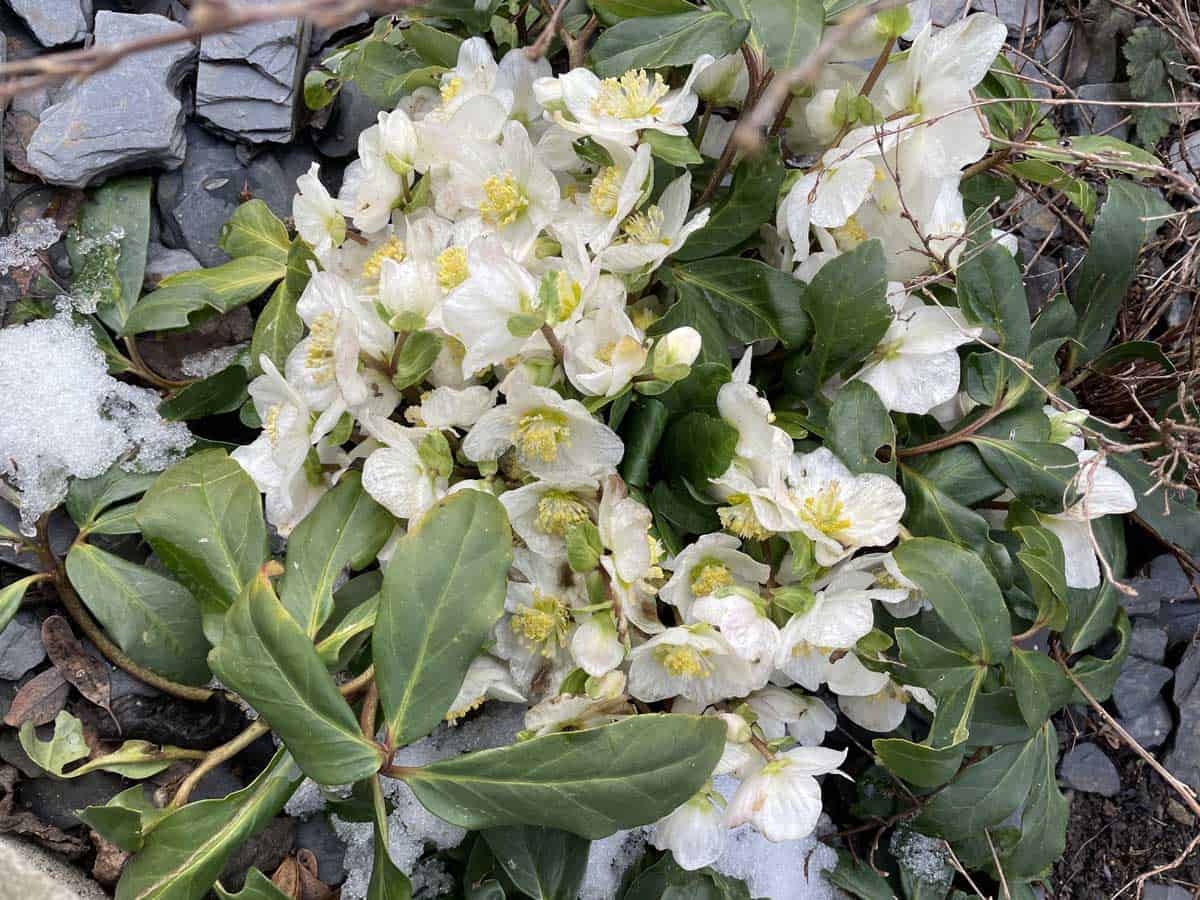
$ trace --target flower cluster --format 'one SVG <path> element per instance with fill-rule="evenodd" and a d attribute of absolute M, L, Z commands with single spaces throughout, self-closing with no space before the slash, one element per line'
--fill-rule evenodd
<path fill-rule="evenodd" d="M 710 217 L 708 208 L 694 209 L 692 175 L 655 164 L 655 139 L 688 137 L 711 159 L 721 155 L 733 125 L 711 109 L 736 109 L 746 100 L 747 72 L 742 56 L 702 57 L 675 78 L 639 69 L 605 79 L 582 67 L 555 76 L 547 62 L 513 49 L 497 63 L 483 38 L 470 38 L 437 87 L 418 87 L 363 134 L 339 195 L 331 197 L 314 169 L 300 179 L 293 218 L 318 261 L 296 308 L 308 330 L 279 371 L 266 356 L 250 391 L 264 430 L 254 443 L 233 453 L 266 495 L 268 518 L 285 536 L 345 470 L 361 467 L 365 490 L 403 523 L 413 522 L 443 496 L 461 490 L 492 491 L 506 508 L 516 542 L 505 607 L 489 648 L 472 666 L 448 718 L 459 718 L 489 698 L 529 704 L 525 727 L 531 736 L 587 727 L 658 708 L 722 716 L 728 747 L 716 773 L 738 783 L 728 802 L 711 786 L 658 823 L 653 841 L 691 869 L 719 856 L 727 829 L 748 822 L 776 842 L 808 835 L 821 813 L 818 774 L 836 772 L 845 755 L 819 746 L 837 719 L 819 691 L 860 727 L 879 733 L 897 728 L 911 701 L 933 708 L 928 692 L 895 680 L 879 662 L 874 615 L 913 616 L 925 602 L 886 549 L 901 536 L 905 494 L 886 474 L 855 474 L 825 446 L 799 451 L 750 377 L 761 347 L 733 348 L 740 362 L 716 395 L 717 412 L 737 436 L 731 463 L 718 477 L 688 487 L 722 526 L 668 555 L 646 500 L 617 474 L 626 449 L 608 414 L 633 395 L 659 396 L 689 377 L 703 345 L 693 327 L 655 328 L 673 299 L 655 273 Z M 959 314 L 906 292 L 904 282 L 953 262 L 967 227 L 959 187 L 961 169 L 987 152 L 986 131 L 970 97 L 1005 39 L 1004 25 L 981 14 L 934 32 L 917 4 L 876 16 L 862 39 L 788 110 L 786 141 L 812 160 L 784 184 L 775 225 L 764 228 L 760 255 L 802 281 L 868 239 L 883 242 L 894 322 L 855 378 L 872 386 L 890 411 L 962 417 L 958 348 L 985 335 Z M 1129 506 L 1113 472 L 1093 470 L 1094 491 L 1049 524 L 1080 563 L 1069 571 L 1079 583 L 1097 578 L 1091 544 L 1076 552 L 1089 518 Z M 887 57 L 900 34 L 912 39 L 907 51 Z M 846 383 L 835 378 L 822 388 L 832 396 Z"/>

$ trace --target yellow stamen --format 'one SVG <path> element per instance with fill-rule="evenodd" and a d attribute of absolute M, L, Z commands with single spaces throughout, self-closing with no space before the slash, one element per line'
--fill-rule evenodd
<path fill-rule="evenodd" d="M 701 652 L 689 645 L 674 645 L 657 648 L 656 654 L 661 665 L 674 678 L 707 678 L 711 673 L 711 669 L 707 664 Z"/>
<path fill-rule="evenodd" d="M 440 94 L 443 105 L 448 103 L 458 95 L 462 88 L 464 83 L 462 78 L 457 76 L 452 78 L 440 87 Z"/>
<path fill-rule="evenodd" d="M 451 247 L 441 252 L 436 260 L 438 285 L 445 291 L 452 290 L 468 278 L 467 255 L 465 248 L 459 247 Z"/>
<path fill-rule="evenodd" d="M 589 195 L 589 202 L 592 209 L 600 215 L 611 217 L 616 214 L 618 207 L 618 198 L 624 174 L 618 166 L 609 166 L 604 168 L 597 174 L 592 183 Z"/>
<path fill-rule="evenodd" d="M 559 444 L 570 444 L 570 430 L 565 415 L 548 409 L 532 410 L 523 415 L 518 422 L 514 442 L 520 455 L 548 463 L 557 459 Z"/>
<path fill-rule="evenodd" d="M 369 282 L 375 282 L 379 277 L 383 261 L 390 259 L 399 262 L 405 258 L 405 247 L 402 241 L 397 237 L 393 236 L 373 252 L 364 265 L 362 271 L 362 278 Z"/>
<path fill-rule="evenodd" d="M 637 119 L 660 114 L 662 109 L 658 102 L 668 94 L 669 90 L 661 75 L 656 72 L 652 81 L 644 69 L 630 70 L 618 78 L 614 77 L 606 78 L 601 82 L 599 91 L 592 103 L 592 113 L 597 116 L 606 116 L 623 119 Z"/>
<path fill-rule="evenodd" d="M 506 173 L 502 176 L 492 176 L 485 180 L 483 187 L 486 199 L 479 208 L 480 215 L 486 223 L 495 227 L 502 227 L 512 224 L 529 205 L 529 201 L 522 188 L 515 180 L 511 173 Z"/>
<path fill-rule="evenodd" d="M 728 568 L 717 560 L 708 559 L 692 569 L 690 575 L 690 582 L 693 594 L 698 597 L 706 596 L 714 593 L 721 588 L 732 585 L 734 580 Z"/>
<path fill-rule="evenodd" d="M 665 245 L 670 245 L 670 239 L 663 236 L 662 231 L 665 217 L 659 206 L 651 205 L 645 211 L 632 215 L 622 224 L 621 229 L 627 240 L 643 244 L 661 243 Z"/>
<path fill-rule="evenodd" d="M 854 216 L 850 216 L 845 225 L 830 230 L 839 249 L 844 252 L 852 250 L 867 240 L 868 236 L 865 230 Z"/>
<path fill-rule="evenodd" d="M 851 520 L 844 515 L 844 506 L 840 497 L 840 484 L 835 480 L 830 482 L 819 491 L 816 496 L 805 497 L 799 511 L 801 518 L 825 535 L 833 537 L 851 526 Z"/>
<path fill-rule="evenodd" d="M 548 535 L 561 536 L 572 526 L 588 520 L 590 516 L 587 506 L 570 492 L 557 490 L 548 490 L 538 502 L 535 523 L 538 530 Z"/>
<path fill-rule="evenodd" d="M 327 312 L 318 315 L 310 325 L 310 341 L 305 358 L 305 367 L 313 372 L 311 376 L 314 383 L 319 385 L 327 383 L 333 379 L 333 344 L 336 333 L 336 323 L 333 313 Z"/>
<path fill-rule="evenodd" d="M 557 597 L 547 596 L 535 589 L 533 593 L 533 605 L 525 605 L 512 615 L 511 628 L 520 640 L 528 646 L 541 645 L 543 655 L 551 655 L 555 646 L 565 646 L 570 627 L 570 615 L 565 603 Z"/>
<path fill-rule="evenodd" d="M 763 540 L 770 538 L 771 532 L 762 526 L 749 500 L 741 495 L 736 495 L 729 498 L 731 504 L 718 510 L 718 514 L 724 528 L 734 534 L 744 539 Z"/>
<path fill-rule="evenodd" d="M 271 444 L 274 447 L 278 445 L 278 421 L 281 409 L 281 404 L 274 404 L 268 409 L 265 420 L 263 422 L 263 428 L 266 433 Z"/>
<path fill-rule="evenodd" d="M 564 271 L 560 270 L 557 274 L 555 286 L 557 305 L 557 321 L 561 322 L 567 320 L 580 303 L 582 296 L 582 286 Z"/>

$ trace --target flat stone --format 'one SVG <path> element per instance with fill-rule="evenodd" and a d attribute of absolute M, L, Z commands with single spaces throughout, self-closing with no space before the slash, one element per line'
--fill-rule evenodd
<path fill-rule="evenodd" d="M 305 849 L 313 853 L 318 865 L 318 877 L 327 884 L 339 884 L 346 876 L 345 864 L 346 846 L 329 824 L 325 816 L 319 814 L 297 825 L 295 837 L 296 850 Z"/>
<path fill-rule="evenodd" d="M 930 17 L 933 24 L 939 27 L 945 27 L 964 17 L 970 5 L 968 0 L 933 0 L 930 4 Z"/>
<path fill-rule="evenodd" d="M 1164 554 L 1152 560 L 1146 573 L 1130 579 L 1128 584 L 1137 592 L 1136 596 L 1128 597 L 1122 594 L 1122 604 L 1130 616 L 1157 614 L 1162 605 L 1178 598 L 1184 598 L 1191 593 L 1189 578 L 1176 559 L 1171 554 Z"/>
<path fill-rule="evenodd" d="M 62 510 L 57 510 L 49 517 L 48 534 L 51 547 L 60 558 L 65 555 L 78 532 L 76 526 Z M 36 554 L 27 551 L 18 553 L 9 543 L 0 542 L 0 561 L 7 563 L 29 572 L 39 572 L 43 570 L 43 563 Z M 14 506 L 0 498 L 0 525 L 11 531 L 19 533 L 20 521 L 20 513 Z"/>
<path fill-rule="evenodd" d="M 1147 749 L 1156 749 L 1166 743 L 1174 727 L 1173 719 L 1167 702 L 1160 697 L 1156 697 L 1139 712 L 1132 716 L 1119 718 L 1120 725 L 1140 744 Z"/>
<path fill-rule="evenodd" d="M 1167 648 L 1167 632 L 1165 628 L 1153 621 L 1140 618 L 1134 620 L 1131 634 L 1130 649 L 1131 654 L 1153 663 L 1162 663 L 1165 657 Z"/>
<path fill-rule="evenodd" d="M 20 781 L 17 786 L 16 793 L 18 803 L 30 809 L 39 820 L 64 830 L 80 826 L 83 822 L 75 815 L 76 811 L 92 805 L 102 805 L 126 787 L 122 777 L 113 773 L 96 771 L 71 779 L 44 777 Z"/>
<path fill-rule="evenodd" d="M 3 875 L 4 897 L 25 900 L 108 900 L 108 896 L 101 887 L 76 868 L 59 857 L 34 845 L 0 833 L 0 871 Z"/>
<path fill-rule="evenodd" d="M 1200 790 L 1200 685 L 1193 677 L 1191 686 L 1185 695 L 1176 695 L 1176 701 L 1179 711 L 1179 723 L 1175 733 L 1172 746 L 1163 761 L 1167 769 L 1196 790 Z"/>
<path fill-rule="evenodd" d="M 1059 776 L 1067 786 L 1079 791 L 1099 794 L 1106 797 L 1113 797 L 1119 792 L 1121 787 L 1119 775 L 1115 766 L 1102 750 L 1094 744 L 1078 744 L 1064 755 L 1060 768 Z"/>
<path fill-rule="evenodd" d="M 1121 715 L 1128 717 L 1140 714 L 1154 699 L 1159 697 L 1162 689 L 1174 674 L 1172 669 L 1135 657 L 1130 656 L 1127 660 L 1116 682 L 1113 692 L 1113 699 Z"/>
<path fill-rule="evenodd" d="M 6 0 L 9 6 L 21 17 L 40 43 L 48 48 L 67 44 L 81 43 L 91 31 L 93 18 L 93 5 L 91 0 Z"/>
<path fill-rule="evenodd" d="M 1075 134 L 1092 134 L 1110 136 L 1120 140 L 1127 140 L 1129 133 L 1130 123 L 1118 124 L 1130 113 L 1127 107 L 1112 105 L 1071 104 L 1066 109 L 1066 119 Z M 1083 84 L 1075 91 L 1080 100 L 1102 101 L 1117 103 L 1131 100 L 1128 84 L 1123 82 Z"/>
<path fill-rule="evenodd" d="M 46 656 L 42 643 L 40 621 L 30 610 L 19 610 L 0 634 L 0 679 L 17 680 L 44 660 Z"/>
<path fill-rule="evenodd" d="M 1175 671 L 1172 698 L 1177 706 L 1182 705 L 1184 701 L 1200 681 L 1200 641 L 1194 641 L 1188 646 Z"/>
<path fill-rule="evenodd" d="M 189 250 L 168 248 L 159 243 L 151 243 L 148 248 L 147 262 L 145 270 L 144 281 L 146 289 L 152 290 L 165 278 L 181 272 L 195 270 L 203 266 Z"/>
<path fill-rule="evenodd" d="M 290 180 L 272 153 L 262 153 L 246 163 L 240 160 L 234 144 L 194 124 L 186 126 L 187 152 L 181 169 L 161 175 L 158 180 L 157 200 L 163 223 L 165 243 L 190 252 L 203 266 L 215 266 L 227 261 L 228 257 L 218 245 L 220 228 L 232 215 L 242 200 L 243 191 L 265 202 L 280 217 L 290 216 L 295 183 Z"/>
<path fill-rule="evenodd" d="M 315 142 L 322 155 L 341 158 L 356 154 L 359 135 L 367 128 L 377 123 L 380 108 L 365 95 L 354 82 L 346 82 L 334 101 L 332 113 L 327 124 L 316 134 Z"/>
<path fill-rule="evenodd" d="M 1188 889 L 1178 885 L 1170 885 L 1157 882 L 1146 882 L 1142 895 L 1143 900 L 1191 900 L 1195 896 Z"/>
<path fill-rule="evenodd" d="M 296 100 L 304 70 L 309 34 L 308 24 L 296 18 L 277 21 L 256 23 L 221 34 L 206 35 L 201 41 L 196 93 L 196 115 L 218 131 L 252 143 L 289 141 L 294 135 Z"/>
<path fill-rule="evenodd" d="M 1017 199 L 1018 205 L 1017 209 L 1018 227 L 1023 236 L 1034 242 L 1039 243 L 1052 234 L 1056 233 L 1060 227 L 1059 220 L 1048 207 L 1031 195 L 1022 192 Z"/>
<path fill-rule="evenodd" d="M 1054 295 L 1060 291 L 1062 278 L 1059 268 L 1054 261 L 1043 254 L 1037 257 L 1024 274 L 1024 282 L 1026 289 L 1027 303 L 1031 316 L 1035 315 L 1043 309 Z"/>
<path fill-rule="evenodd" d="M 1158 620 L 1167 630 L 1169 647 L 1192 639 L 1200 627 L 1200 603 L 1193 595 L 1167 601 L 1160 610 Z"/>
<path fill-rule="evenodd" d="M 1015 33 L 1036 28 L 1040 15 L 1040 0 L 973 0 L 972 5 L 973 9 L 994 15 L 1006 24 L 1011 31 Z"/>
<path fill-rule="evenodd" d="M 1057 77 L 1062 78 L 1065 73 L 1069 54 L 1069 46 L 1073 33 L 1073 28 L 1070 22 L 1060 21 L 1046 30 L 1033 55 L 1036 60 L 1044 66 L 1047 71 Z"/>
<path fill-rule="evenodd" d="M 289 853 L 293 845 L 296 824 L 289 818 L 277 817 L 263 830 L 253 835 L 238 847 L 231 856 L 222 871 L 219 880 L 228 891 L 240 891 L 244 884 L 247 871 L 253 867 L 264 873 L 272 873 Z"/>
<path fill-rule="evenodd" d="M 194 55 L 193 44 L 180 40 L 124 59 L 110 68 L 69 86 L 54 105 L 45 110 L 28 146 L 28 164 L 47 182 L 81 188 L 119 172 L 150 167 L 177 168 L 183 161 L 186 147 L 183 134 L 184 110 L 175 90 L 188 70 Z M 183 26 L 153 14 L 128 14 L 102 11 L 96 15 L 95 45 L 105 46 L 166 32 L 183 32 Z"/>
<path fill-rule="evenodd" d="M 1175 172 L 1195 178 L 1196 173 L 1200 173 L 1200 130 L 1187 135 L 1182 141 L 1175 141 L 1168 151 L 1167 158 L 1169 164 Z"/>

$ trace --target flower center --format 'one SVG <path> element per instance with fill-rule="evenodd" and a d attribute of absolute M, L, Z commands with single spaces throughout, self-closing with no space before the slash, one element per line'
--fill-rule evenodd
<path fill-rule="evenodd" d="M 744 539 L 765 540 L 770 538 L 771 532 L 762 526 L 749 500 L 741 495 L 734 495 L 729 505 L 718 510 L 718 514 L 724 528 L 734 534 Z"/>
<path fill-rule="evenodd" d="M 663 236 L 662 231 L 665 217 L 659 206 L 652 205 L 643 212 L 637 213 L 631 216 L 622 224 L 621 229 L 627 240 L 643 244 L 661 243 L 666 245 L 670 245 L 670 239 Z"/>
<path fill-rule="evenodd" d="M 570 443 L 570 430 L 565 416 L 553 410 L 543 409 L 531 411 L 523 415 L 518 422 L 514 441 L 520 455 L 549 463 L 557 459 L 559 444 Z"/>
<path fill-rule="evenodd" d="M 840 497 L 840 487 L 837 480 L 830 482 L 815 495 L 804 498 L 799 515 L 808 523 L 823 534 L 833 536 L 850 527 L 852 521 L 844 516 L 844 506 Z"/>
<path fill-rule="evenodd" d="M 569 629 L 570 617 L 565 603 L 556 597 L 548 597 L 535 590 L 533 604 L 523 606 L 512 615 L 511 626 L 513 631 L 523 642 L 530 646 L 542 646 L 541 652 L 545 655 L 550 655 L 553 647 L 565 645 Z"/>
<path fill-rule="evenodd" d="M 655 73 L 652 81 L 644 69 L 630 70 L 618 78 L 614 77 L 606 78 L 601 82 L 599 92 L 592 102 L 592 114 L 598 116 L 607 116 L 622 119 L 636 119 L 658 115 L 662 110 L 659 102 L 669 91 L 660 74 Z"/>
<path fill-rule="evenodd" d="M 281 410 L 281 404 L 274 404 L 268 410 L 263 424 L 263 428 L 268 437 L 272 447 L 278 447 L 278 423 Z"/>
<path fill-rule="evenodd" d="M 562 536 L 571 526 L 589 520 L 588 508 L 574 495 L 566 491 L 548 490 L 538 502 L 535 523 L 538 530 L 547 535 Z"/>
<path fill-rule="evenodd" d="M 708 596 L 721 588 L 733 585 L 733 578 L 728 568 L 717 560 L 705 560 L 691 570 L 690 581 L 693 594 L 698 597 Z"/>
<path fill-rule="evenodd" d="M 336 323 L 333 313 L 325 312 L 317 316 L 310 325 L 310 340 L 305 359 L 305 367 L 313 372 L 312 376 L 313 382 L 319 385 L 327 383 L 334 377 L 333 366 L 333 345 L 336 332 Z"/>
<path fill-rule="evenodd" d="M 501 176 L 492 176 L 485 180 L 483 187 L 486 198 L 478 210 L 483 220 L 494 227 L 502 227 L 512 224 L 529 205 L 529 201 L 522 188 L 516 181 L 510 171 Z"/>
<path fill-rule="evenodd" d="M 597 213 L 604 216 L 611 217 L 616 214 L 618 207 L 618 198 L 624 173 L 616 166 L 607 166 L 598 173 L 592 183 L 589 196 L 589 202 L 592 209 Z"/>
<path fill-rule="evenodd" d="M 467 264 L 467 253 L 464 247 L 450 247 L 439 254 L 436 260 L 438 285 L 445 291 L 450 291 L 466 280 L 469 275 Z"/>
<path fill-rule="evenodd" d="M 706 678 L 712 673 L 701 653 L 690 645 L 672 645 L 659 648 L 657 653 L 660 664 L 673 678 Z"/>
<path fill-rule="evenodd" d="M 463 86 L 464 82 L 462 78 L 457 76 L 452 78 L 440 87 L 440 95 L 443 104 L 447 104 L 459 94 Z"/>
<path fill-rule="evenodd" d="M 405 257 L 405 247 L 402 241 L 397 237 L 393 236 L 374 251 L 364 264 L 362 271 L 362 277 L 369 282 L 375 282 L 379 277 L 382 264 L 385 260 L 403 261 Z"/>
<path fill-rule="evenodd" d="M 868 239 L 868 234 L 852 214 L 844 225 L 830 230 L 839 249 L 844 252 L 854 249 Z"/>

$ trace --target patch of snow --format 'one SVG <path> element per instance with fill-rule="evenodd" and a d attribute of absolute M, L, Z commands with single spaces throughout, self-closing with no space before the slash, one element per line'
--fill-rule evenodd
<path fill-rule="evenodd" d="M 128 471 L 155 472 L 179 458 L 194 439 L 184 424 L 166 422 L 155 411 L 160 399 L 156 392 L 119 382 L 108 374 L 105 359 L 89 329 L 61 316 L 0 330 L 0 396 L 6 398 L 0 408 L 0 473 L 20 492 L 22 529 L 31 534 L 36 520 L 64 500 L 69 478 L 98 476 L 119 460 Z"/>
<path fill-rule="evenodd" d="M 37 262 L 39 252 L 47 249 L 55 244 L 63 233 L 52 219 L 40 218 L 17 224 L 12 234 L 0 238 L 0 275 L 6 274 L 12 269 L 21 269 L 28 268 Z"/>
<path fill-rule="evenodd" d="M 928 884 L 943 888 L 948 888 L 953 876 L 953 871 L 944 842 L 908 829 L 901 828 L 893 832 L 890 843 L 890 850 L 902 869 L 906 869 L 917 879 Z"/>
<path fill-rule="evenodd" d="M 608 837 L 592 842 L 584 878 L 579 896 L 580 900 L 610 900 L 618 896 L 624 876 L 645 853 L 652 827 L 646 826 L 618 832 Z"/>
<path fill-rule="evenodd" d="M 444 862 L 437 858 L 429 858 L 418 863 L 412 874 L 411 878 L 414 897 L 423 900 L 449 895 L 454 892 L 456 885 L 455 880 L 448 870 Z"/>
<path fill-rule="evenodd" d="M 247 342 L 233 345 L 214 348 L 186 355 L 181 361 L 180 368 L 185 375 L 192 378 L 206 378 L 216 374 L 235 362 L 242 353 L 250 346 Z"/>
<path fill-rule="evenodd" d="M 285 804 L 284 810 L 285 814 L 293 818 L 306 819 L 323 810 L 326 805 L 325 798 L 319 785 L 311 779 L 305 779 Z"/>

